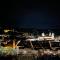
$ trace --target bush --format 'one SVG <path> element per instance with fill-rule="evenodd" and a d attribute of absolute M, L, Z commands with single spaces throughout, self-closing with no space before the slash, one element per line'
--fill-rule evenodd
<path fill-rule="evenodd" d="M 16 50 L 11 47 L 1 47 L 0 50 L 0 56 L 4 56 L 11 55 L 16 55 Z"/>

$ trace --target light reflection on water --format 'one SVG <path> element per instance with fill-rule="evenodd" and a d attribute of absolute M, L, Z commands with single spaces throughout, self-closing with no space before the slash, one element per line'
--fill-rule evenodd
<path fill-rule="evenodd" d="M 0 57 L 0 60 L 60 60 L 60 58 L 57 54 L 56 56 L 50 55 L 39 56 L 35 57 L 37 56 L 31 56 L 33 55 L 29 56 L 17 55 L 19 56 L 14 56 L 4 57 Z"/>

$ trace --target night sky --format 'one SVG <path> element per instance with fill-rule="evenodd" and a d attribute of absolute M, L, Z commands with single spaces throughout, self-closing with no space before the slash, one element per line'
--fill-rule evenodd
<path fill-rule="evenodd" d="M 28 4 L 26 1 L 23 3 L 20 2 L 18 3 L 19 2 L 11 3 L 10 6 L 8 4 L 9 8 L 8 9 L 7 5 L 3 6 L 3 9 L 1 6 L 1 10 L 0 13 L 1 11 L 0 16 L 0 26 L 5 25 L 9 25 L 20 28 L 20 27 L 27 28 L 34 28 L 47 29 L 53 29 L 51 28 L 56 29 L 60 29 L 60 3 L 43 3 L 39 2 L 41 3 L 37 2 L 32 3 L 32 1 L 28 1 Z"/>

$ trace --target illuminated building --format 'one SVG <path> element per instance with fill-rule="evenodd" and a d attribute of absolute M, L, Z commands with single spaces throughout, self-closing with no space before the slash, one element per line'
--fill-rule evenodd
<path fill-rule="evenodd" d="M 43 32 L 41 37 L 40 35 L 38 38 L 40 40 L 54 40 L 55 39 L 54 34 L 55 33 L 49 33 L 49 35 L 47 37 Z"/>

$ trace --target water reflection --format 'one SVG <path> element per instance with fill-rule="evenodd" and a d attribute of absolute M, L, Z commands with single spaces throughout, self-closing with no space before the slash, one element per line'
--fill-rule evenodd
<path fill-rule="evenodd" d="M 57 54 L 56 56 L 50 55 L 43 55 L 45 56 L 40 56 L 36 59 L 39 60 L 60 60 L 60 58 Z"/>
<path fill-rule="evenodd" d="M 52 56 L 54 55 L 48 55 L 38 56 L 34 56 L 30 55 L 32 56 L 28 56 L 24 55 L 26 56 L 20 55 L 16 56 L 12 56 L 4 57 L 0 57 L 0 60 L 60 60 L 60 57 L 58 55 Z"/>

